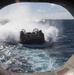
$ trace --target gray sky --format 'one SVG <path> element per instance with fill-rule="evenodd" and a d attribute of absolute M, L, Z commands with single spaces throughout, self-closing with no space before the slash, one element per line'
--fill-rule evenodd
<path fill-rule="evenodd" d="M 20 6 L 24 7 L 24 6 L 28 7 L 32 14 L 36 17 L 38 16 L 44 19 L 74 19 L 71 14 L 66 10 L 68 9 L 66 9 L 61 6 L 53 4 L 47 3 L 25 3 L 21 2 L 23 3 L 12 4 L 7 6 L 0 10 L 0 17 L 3 13 L 6 14 L 7 14 L 14 9 L 19 7 Z M 24 9 L 27 10 L 27 9 L 28 8 Z"/>

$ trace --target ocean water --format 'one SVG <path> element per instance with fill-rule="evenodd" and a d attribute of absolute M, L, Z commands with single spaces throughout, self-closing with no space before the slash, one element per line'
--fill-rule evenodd
<path fill-rule="evenodd" d="M 74 52 L 74 20 L 50 20 L 46 19 L 48 20 L 38 22 L 41 24 L 42 22 L 44 26 L 45 24 L 46 26 L 46 22 L 47 23 L 51 24 L 52 27 L 53 23 L 57 23 L 58 21 L 58 25 L 61 21 L 62 23 L 62 25 L 60 26 L 59 24 L 59 28 L 60 27 L 62 27 L 61 31 L 62 29 L 61 35 L 59 34 L 57 41 L 50 43 L 52 44 L 47 43 L 50 45 L 40 46 L 39 47 L 34 45 L 35 46 L 30 45 L 32 46 L 28 46 L 26 47 L 20 44 L 13 44 L 5 42 L 2 42 L 1 40 L 0 45 L 0 66 L 1 66 L 6 69 L 14 72 L 26 73 L 41 72 L 47 72 L 52 71 L 59 68 L 71 57 Z"/>
<path fill-rule="evenodd" d="M 74 20 L 58 20 L 42 19 L 38 17 L 35 17 L 32 13 L 27 5 L 25 7 L 23 3 L 20 6 L 20 3 L 16 4 L 13 4 L 6 7 L 0 10 L 0 66 L 4 68 L 5 69 L 15 72 L 24 73 L 43 72 L 49 72 L 59 68 L 71 57 L 74 52 Z M 23 45 L 19 43 L 20 39 L 20 33 L 21 29 L 25 29 L 28 32 L 33 32 L 31 31 L 35 28 L 38 28 L 40 30 L 44 33 L 45 39 L 46 42 L 42 45 Z"/>

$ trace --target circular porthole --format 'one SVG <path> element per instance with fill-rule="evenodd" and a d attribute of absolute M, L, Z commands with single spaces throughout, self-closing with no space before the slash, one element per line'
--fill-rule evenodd
<path fill-rule="evenodd" d="M 72 20 L 73 18 L 67 10 L 60 6 L 54 4 L 44 3 L 26 3 L 23 2 L 19 3 L 15 3 L 7 6 L 0 10 L 0 44 L 0 66 L 7 70 L 14 72 L 21 73 L 30 73 L 45 72 L 49 72 L 60 68 L 71 56 L 74 52 L 74 45 L 73 47 L 74 40 L 73 36 L 74 30 L 74 20 Z M 22 28 L 23 30 L 23 32 L 26 33 L 26 31 L 29 32 L 35 32 L 41 30 L 44 34 L 46 42 L 44 44 L 38 45 L 25 44 L 20 44 L 20 32 Z M 6 42 L 9 41 L 9 43 Z M 67 19 L 68 17 L 68 21 Z M 52 37 L 52 41 L 51 39 Z M 13 43 L 14 42 L 16 43 Z"/>

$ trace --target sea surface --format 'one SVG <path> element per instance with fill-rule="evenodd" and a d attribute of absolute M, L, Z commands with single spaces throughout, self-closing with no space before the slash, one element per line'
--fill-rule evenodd
<path fill-rule="evenodd" d="M 11 43 L 12 41 L 9 43 L 2 41 L 0 43 L 0 66 L 4 68 L 5 69 L 15 72 L 24 73 L 42 72 L 49 72 L 57 69 L 61 67 L 74 53 L 74 20 L 54 20 L 44 19 L 46 20 L 42 20 L 38 23 L 43 25 L 46 26 L 46 24 L 56 27 L 57 26 L 60 31 L 59 35 L 57 37 L 58 39 L 57 40 L 52 42 L 51 44 L 49 40 L 49 43 L 46 43 L 49 45 L 38 45 L 40 46 L 36 45 L 38 46 L 34 45 L 35 46 L 31 45 L 21 45 L 20 43 L 16 44 L 13 44 Z M 0 24 L 2 25 L 6 25 L 4 24 L 9 22 L 8 21 L 0 21 Z M 1 29 L 1 26 L 0 27 Z"/>

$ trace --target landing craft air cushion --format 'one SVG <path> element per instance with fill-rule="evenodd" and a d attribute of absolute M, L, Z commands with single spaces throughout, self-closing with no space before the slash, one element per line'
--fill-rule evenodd
<path fill-rule="evenodd" d="M 36 27 L 33 31 L 34 32 L 26 32 L 23 28 L 21 32 L 20 30 L 20 43 L 23 44 L 32 44 L 30 45 L 37 44 L 44 44 L 45 42 L 44 34 L 43 34 L 42 30 L 38 30 Z"/>

